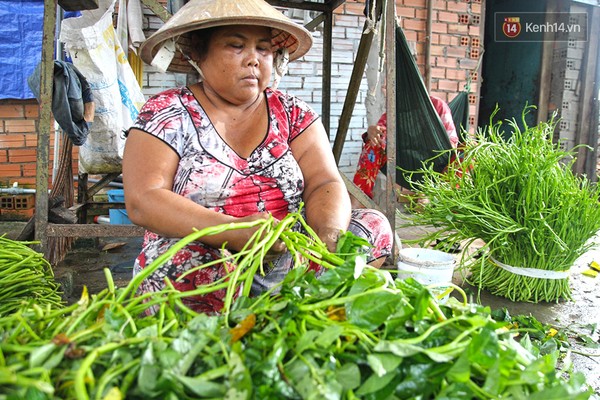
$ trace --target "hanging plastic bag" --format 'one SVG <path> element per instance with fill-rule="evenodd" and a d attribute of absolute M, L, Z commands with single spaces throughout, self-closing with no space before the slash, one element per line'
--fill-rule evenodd
<path fill-rule="evenodd" d="M 77 69 L 72 63 L 59 60 L 55 60 L 53 68 L 53 84 L 52 111 L 54 118 L 61 128 L 67 135 L 74 145 L 79 146 L 83 145 L 87 138 L 89 131 L 89 126 L 88 121 L 93 120 L 94 109 L 93 94 L 87 80 Z M 28 79 L 28 86 L 39 102 L 41 102 L 40 91 L 41 70 L 42 66 L 40 62 Z"/>
<path fill-rule="evenodd" d="M 92 89 L 96 105 L 95 116 L 86 142 L 79 150 L 79 171 L 91 174 L 103 174 L 121 172 L 122 157 L 125 141 L 124 131 L 131 126 L 145 100 L 144 96 L 118 39 L 113 24 L 113 16 L 115 0 L 101 0 L 97 10 L 83 11 L 81 17 L 67 19 L 62 22 L 59 40 L 64 43 L 73 63 L 86 78 Z"/>

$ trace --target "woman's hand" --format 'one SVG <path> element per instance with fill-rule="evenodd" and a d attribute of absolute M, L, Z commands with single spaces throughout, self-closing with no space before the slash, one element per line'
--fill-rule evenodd
<path fill-rule="evenodd" d="M 385 145 L 386 135 L 386 127 L 378 125 L 370 125 L 367 130 L 367 139 L 375 146 L 381 146 Z"/>
<path fill-rule="evenodd" d="M 252 237 L 259 228 L 260 227 L 253 227 L 244 229 L 227 231 L 223 233 L 223 237 L 218 238 L 220 241 L 225 242 L 228 249 L 235 251 L 240 251 Z M 268 212 L 263 212 L 235 219 L 235 223 L 251 222 L 263 219 L 264 221 L 272 217 Z M 286 250 L 285 244 L 278 239 L 269 250 L 269 254 L 278 254 Z M 275 225 L 280 222 L 276 218 L 273 223 Z"/>
<path fill-rule="evenodd" d="M 337 242 L 338 242 L 341 231 L 339 228 L 321 228 L 317 233 L 320 238 L 325 244 L 330 252 L 335 252 L 337 247 Z"/>

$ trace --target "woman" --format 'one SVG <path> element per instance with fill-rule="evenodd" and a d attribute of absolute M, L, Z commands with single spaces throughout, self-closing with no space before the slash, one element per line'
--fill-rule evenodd
<path fill-rule="evenodd" d="M 180 60 L 187 60 L 200 75 L 200 81 L 190 86 L 168 90 L 150 99 L 142 109 L 137 120 L 128 133 L 123 162 L 123 178 L 128 215 L 132 222 L 147 228 L 142 251 L 134 266 L 135 275 L 192 230 L 227 223 L 257 220 L 272 215 L 278 220 L 299 209 L 301 201 L 305 204 L 306 221 L 333 251 L 341 231 L 350 230 L 367 238 L 373 245 L 367 260 L 378 267 L 390 253 L 392 245 L 391 229 L 383 214 L 368 209 L 351 215 L 349 198 L 331 152 L 328 136 L 316 113 L 302 100 L 269 87 L 274 66 L 302 56 L 312 45 L 310 34 L 262 0 L 228 1 L 192 0 L 183 7 L 158 31 L 145 42 L 141 50 L 142 57 L 148 64 L 160 53 L 158 48 L 175 36 L 180 37 L 176 55 L 169 68 L 183 72 L 186 67 Z M 230 231 L 202 238 L 184 248 L 141 285 L 140 292 L 152 292 L 164 288 L 164 278 L 169 278 L 179 291 L 188 291 L 221 278 L 234 266 L 221 264 L 202 269 L 178 283 L 174 280 L 184 272 L 198 265 L 223 257 L 222 246 L 232 252 L 239 251 L 251 236 L 253 229 Z M 253 292 L 258 293 L 280 282 L 293 265 L 289 253 L 283 252 L 267 270 L 266 275 L 254 277 Z M 212 313 L 221 310 L 225 293 L 221 291 L 202 296 L 185 297 L 186 304 L 197 311 Z M 274 251 L 284 251 L 281 243 Z"/>

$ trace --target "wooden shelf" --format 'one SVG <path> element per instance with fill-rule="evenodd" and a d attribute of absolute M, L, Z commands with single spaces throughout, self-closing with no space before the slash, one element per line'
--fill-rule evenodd
<path fill-rule="evenodd" d="M 132 237 L 143 236 L 145 229 L 136 225 L 111 225 L 89 224 L 49 224 L 46 233 L 48 237 Z"/>

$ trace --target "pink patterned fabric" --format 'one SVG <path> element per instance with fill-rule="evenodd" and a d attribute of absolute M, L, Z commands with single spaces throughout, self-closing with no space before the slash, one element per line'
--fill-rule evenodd
<path fill-rule="evenodd" d="M 265 93 L 268 108 L 269 124 L 263 142 L 245 159 L 234 152 L 220 136 L 197 100 L 188 88 L 179 88 L 166 91 L 150 99 L 142 109 L 133 127 L 153 135 L 167 144 L 181 157 L 174 181 L 173 191 L 215 211 L 237 217 L 241 217 L 265 211 L 280 219 L 299 209 L 304 188 L 303 176 L 290 148 L 290 143 L 319 117 L 305 102 L 276 90 L 267 89 Z M 189 269 L 223 257 L 231 253 L 196 242 L 186 246 L 141 284 L 139 293 L 154 292 L 163 289 L 165 277 L 170 279 L 179 291 L 188 291 L 220 279 L 236 266 L 230 263 L 209 266 L 187 276 L 180 282 L 175 282 L 176 278 Z M 391 229 L 384 215 L 369 209 L 353 214 L 353 221 L 349 229 L 366 238 L 375 246 L 370 252 L 370 260 L 389 255 L 392 247 Z M 144 237 L 143 248 L 135 263 L 134 274 L 138 273 L 178 241 L 147 231 Z M 293 265 L 289 254 L 284 254 L 269 267 L 267 277 L 256 277 L 253 290 L 258 293 L 280 282 Z M 225 292 L 223 290 L 209 295 L 186 297 L 185 302 L 196 311 L 212 313 L 221 310 Z"/>
<path fill-rule="evenodd" d="M 451 111 L 447 103 L 441 99 L 435 96 L 430 96 L 430 98 L 438 115 L 439 115 L 448 135 L 451 144 L 453 148 L 457 147 L 459 139 L 452 117 Z"/>

